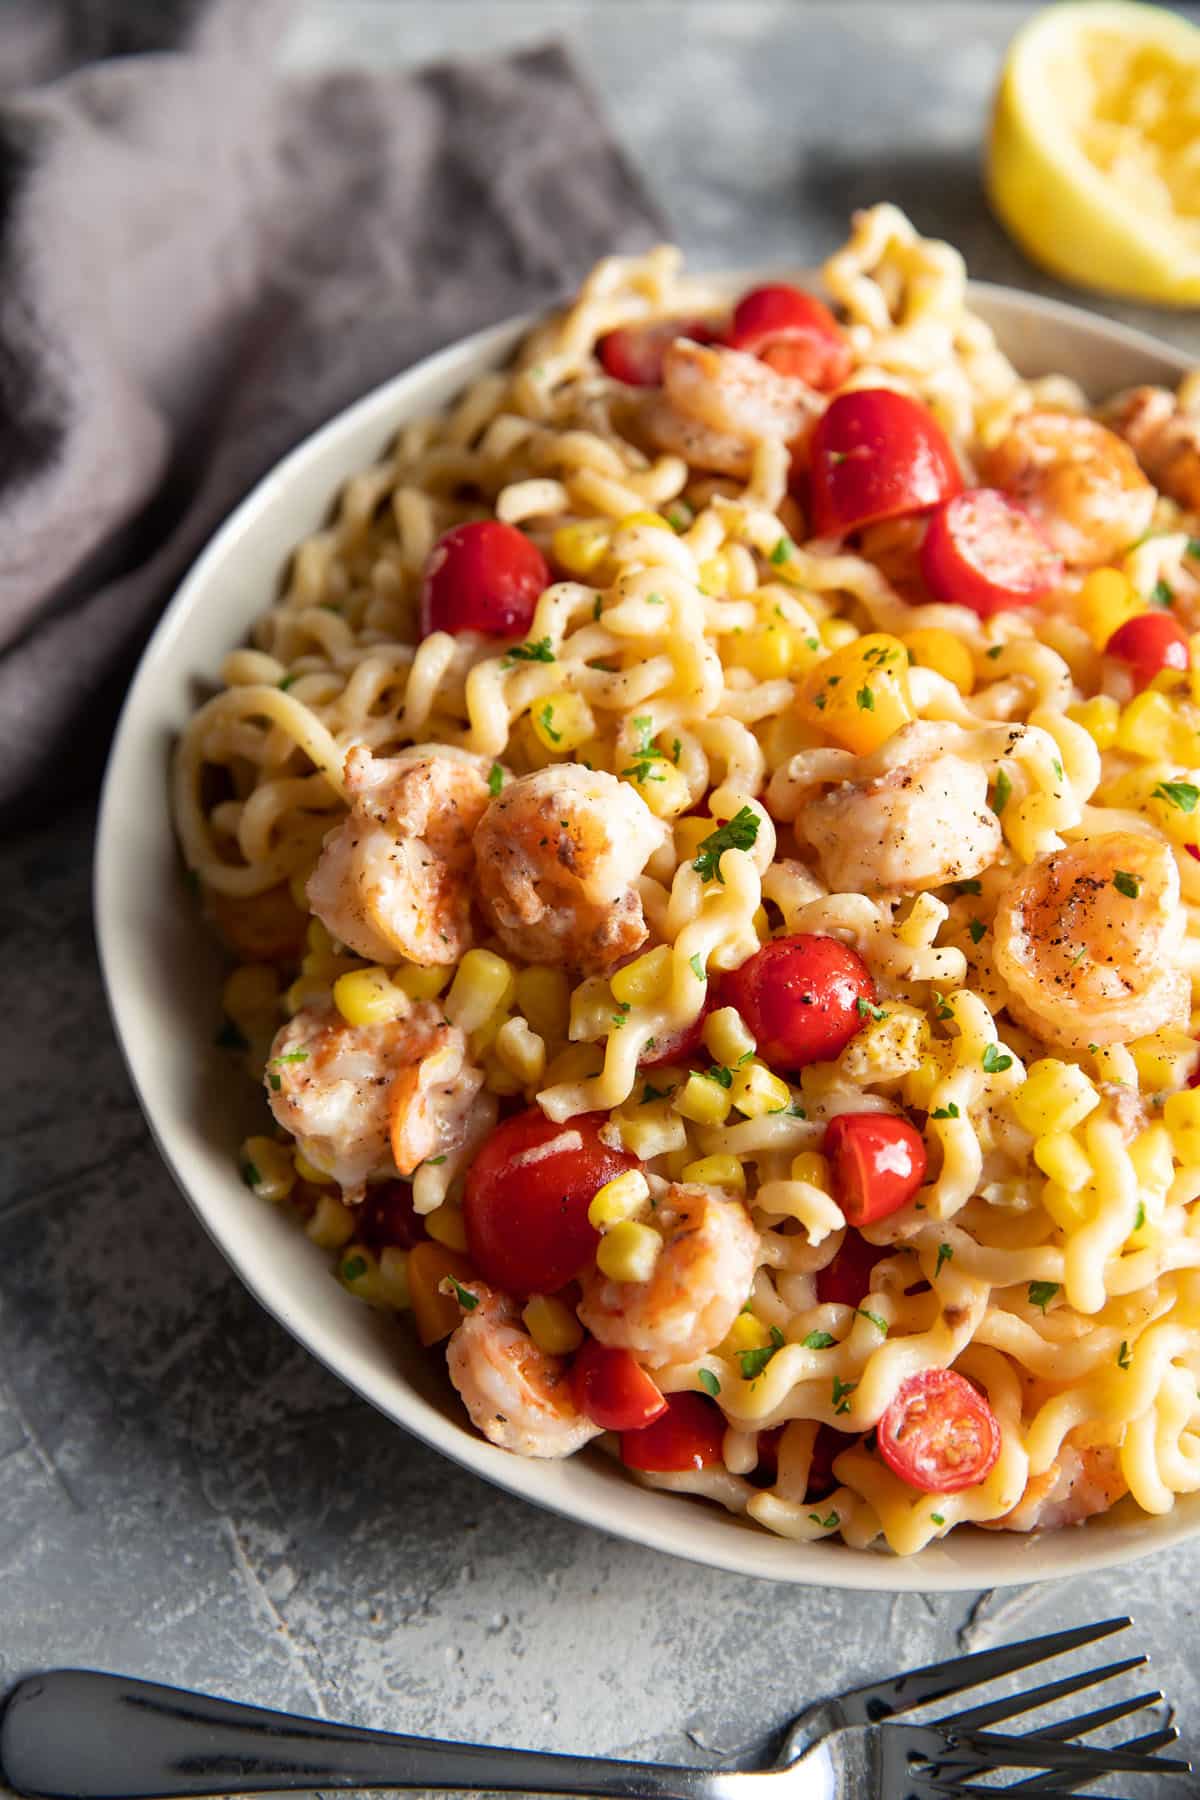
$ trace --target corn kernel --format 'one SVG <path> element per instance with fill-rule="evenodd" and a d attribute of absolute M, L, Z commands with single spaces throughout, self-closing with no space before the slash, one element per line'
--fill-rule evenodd
<path fill-rule="evenodd" d="M 1163 1110 L 1163 1122 L 1170 1133 L 1173 1147 L 1182 1162 L 1200 1162 L 1200 1089 L 1190 1089 L 1167 1096 Z"/>
<path fill-rule="evenodd" d="M 522 1319 L 526 1329 L 538 1348 L 550 1355 L 562 1356 L 570 1354 L 581 1345 L 584 1333 L 576 1316 L 565 1304 L 552 1296 L 534 1295 L 523 1309 Z"/>
<path fill-rule="evenodd" d="M 503 958 L 488 950 L 472 949 L 463 957 L 446 998 L 445 1011 L 450 1022 L 469 1034 L 507 1006 L 515 994 L 515 977 L 510 964 Z"/>
<path fill-rule="evenodd" d="M 599 1073 L 603 1065 L 603 1051 L 597 1044 L 589 1042 L 569 1043 L 548 1063 L 544 1079 L 546 1086 L 585 1080 Z"/>
<path fill-rule="evenodd" d="M 319 1186 L 334 1184 L 334 1178 L 311 1162 L 298 1148 L 293 1157 L 295 1172 L 301 1180 Z"/>
<path fill-rule="evenodd" d="M 380 1286 L 389 1304 L 397 1310 L 407 1310 L 411 1304 L 407 1272 L 408 1262 L 408 1252 L 397 1246 L 390 1245 L 383 1248 L 379 1256 L 379 1276 Z"/>
<path fill-rule="evenodd" d="M 627 1219 L 615 1225 L 604 1235 L 597 1250 L 596 1259 L 599 1271 L 610 1280 L 620 1283 L 643 1283 L 651 1278 L 662 1247 L 662 1238 L 650 1227 Z"/>
<path fill-rule="evenodd" d="M 639 793 L 653 814 L 660 819 L 673 819 L 691 804 L 691 791 L 686 778 L 680 769 L 664 763 L 656 763 L 647 767 L 644 780 L 639 777 L 636 783 Z"/>
<path fill-rule="evenodd" d="M 333 1192 L 321 1191 L 314 1210 L 305 1227 L 306 1235 L 322 1249 L 341 1249 L 353 1236 L 356 1222 L 354 1214 Z"/>
<path fill-rule="evenodd" d="M 746 1192 L 746 1178 L 743 1166 L 738 1158 L 730 1154 L 720 1153 L 701 1158 L 686 1165 L 681 1172 L 680 1179 L 686 1183 L 718 1187 L 742 1193 Z"/>
<path fill-rule="evenodd" d="M 792 627 L 777 621 L 754 629 L 733 642 L 733 659 L 738 667 L 745 668 L 760 681 L 787 678 L 795 663 L 803 664 L 813 659 L 804 656 L 802 642 Z"/>
<path fill-rule="evenodd" d="M 1089 1158 L 1074 1136 L 1064 1130 L 1038 1137 L 1034 1145 L 1033 1156 L 1038 1168 L 1051 1180 L 1071 1194 L 1082 1190 L 1092 1177 L 1092 1166 Z"/>
<path fill-rule="evenodd" d="M 673 829 L 676 854 L 679 863 L 695 860 L 700 844 L 716 827 L 717 821 L 711 818 L 687 817 L 676 821 Z"/>
<path fill-rule="evenodd" d="M 618 1129 L 623 1150 L 645 1163 L 662 1156 L 668 1157 L 682 1155 L 686 1160 L 691 1154 L 687 1147 L 687 1134 L 683 1119 L 673 1111 L 669 1100 L 640 1106 L 629 1114 L 621 1112 L 612 1115 L 612 1121 Z"/>
<path fill-rule="evenodd" d="M 728 559 L 724 551 L 717 554 L 701 563 L 697 573 L 698 584 L 702 593 L 710 597 L 720 597 L 726 594 L 731 586 L 731 572 Z"/>
<path fill-rule="evenodd" d="M 756 934 L 760 942 L 765 942 L 771 935 L 770 920 L 765 908 L 761 905 L 756 908 L 751 921 Z"/>
<path fill-rule="evenodd" d="M 593 1042 L 608 1035 L 622 1015 L 614 1013 L 614 1002 L 609 982 L 602 976 L 584 977 L 571 993 L 569 1035 L 573 1041 Z"/>
<path fill-rule="evenodd" d="M 609 980 L 613 997 L 619 1004 L 636 1005 L 651 1004 L 665 994 L 671 982 L 672 956 L 669 946 L 661 945 L 645 953 L 634 961 L 617 970 Z"/>
<path fill-rule="evenodd" d="M 724 1122 L 732 1106 L 731 1092 L 705 1075 L 693 1072 L 671 1098 L 672 1108 L 683 1117 L 704 1125 L 717 1125 Z"/>
<path fill-rule="evenodd" d="M 758 1117 L 785 1110 L 791 1102 L 791 1091 L 786 1082 L 761 1063 L 752 1061 L 734 1070 L 730 1094 L 733 1104 L 747 1117 Z"/>
<path fill-rule="evenodd" d="M 251 1036 L 255 1030 L 272 1026 L 279 1013 L 279 983 L 277 974 L 272 966 L 265 964 L 247 964 L 234 969 L 222 988 L 222 1008 L 226 1016 Z"/>
<path fill-rule="evenodd" d="M 734 1357 L 745 1351 L 765 1348 L 772 1342 L 768 1328 L 750 1313 L 743 1311 L 735 1319 L 720 1347 L 720 1353 L 728 1357 Z"/>
<path fill-rule="evenodd" d="M 392 1309 L 406 1308 L 409 1302 L 405 1263 L 399 1265 L 395 1257 L 390 1258 L 388 1276 L 383 1273 L 380 1260 L 370 1249 L 359 1243 L 350 1243 L 340 1257 L 337 1268 L 338 1279 L 347 1290 L 374 1307 Z"/>
<path fill-rule="evenodd" d="M 496 1035 L 495 1046 L 496 1056 L 502 1067 L 524 1087 L 531 1086 L 541 1081 L 546 1061 L 546 1050 L 544 1040 L 534 1032 L 523 1017 L 514 1017 L 505 1021 Z"/>
<path fill-rule="evenodd" d="M 1068 707 L 1067 716 L 1089 733 L 1098 748 L 1102 751 L 1112 748 L 1116 741 L 1121 709 L 1119 703 L 1112 696 L 1098 695 L 1084 702 Z"/>
<path fill-rule="evenodd" d="M 585 578 L 592 574 L 607 556 L 611 541 L 611 527 L 607 520 L 598 519 L 571 523 L 558 527 L 551 537 L 551 553 L 554 561 L 570 575 Z"/>
<path fill-rule="evenodd" d="M 1087 1218 L 1089 1199 L 1087 1189 L 1074 1193 L 1049 1179 L 1043 1188 L 1042 1205 L 1057 1227 L 1063 1231 L 1069 1233 L 1079 1228 Z"/>
<path fill-rule="evenodd" d="M 753 1055 L 757 1043 L 734 1007 L 722 1007 L 708 1016 L 703 1025 L 702 1041 L 715 1062 L 732 1068 Z"/>
<path fill-rule="evenodd" d="M 942 1060 L 936 1054 L 926 1053 L 921 1058 L 916 1067 L 904 1077 L 902 1085 L 903 1098 L 907 1105 L 927 1111 L 931 1110 L 931 1102 L 935 1090 L 945 1076 L 946 1070 Z"/>
<path fill-rule="evenodd" d="M 494 1053 L 490 1052 L 482 1058 L 486 1086 L 489 1091 L 500 1096 L 512 1096 L 520 1093 L 526 1084 Z"/>
<path fill-rule="evenodd" d="M 1076 1065 L 1044 1057 L 1030 1065 L 1024 1083 L 1013 1096 L 1012 1103 L 1018 1122 L 1036 1138 L 1049 1134 L 1070 1131 L 1087 1117 L 1099 1103 L 1099 1096 L 1087 1075 Z"/>
<path fill-rule="evenodd" d="M 899 639 L 881 632 L 858 637 L 823 660 L 807 678 L 797 698 L 800 716 L 840 746 L 862 756 L 873 751 L 916 716 L 908 683 L 908 656 Z"/>
<path fill-rule="evenodd" d="M 1116 748 L 1153 759 L 1170 758 L 1175 747 L 1176 729 L 1175 709 L 1172 700 L 1163 693 L 1149 689 L 1133 698 L 1121 712 L 1115 739 Z"/>
<path fill-rule="evenodd" d="M 1103 649 L 1116 630 L 1131 618 L 1147 610 L 1146 602 L 1137 594 L 1128 578 L 1114 567 L 1104 567 L 1092 570 L 1082 583 L 1077 602 L 1079 620 L 1097 649 Z"/>
<path fill-rule="evenodd" d="M 570 988 L 566 973 L 561 969 L 534 965 L 519 970 L 516 977 L 516 1003 L 535 1033 L 546 1042 L 558 1042 L 566 1036 L 568 1027 Z"/>
<path fill-rule="evenodd" d="M 453 971 L 450 966 L 434 965 L 425 966 L 409 963 L 398 966 L 392 973 L 392 981 L 413 1001 L 431 1000 L 440 995 L 449 981 Z"/>
<path fill-rule="evenodd" d="M 587 702 L 581 695 L 564 690 L 550 694 L 534 704 L 530 714 L 532 729 L 543 746 L 552 752 L 571 753 L 592 737 L 595 731 L 595 719 Z"/>
<path fill-rule="evenodd" d="M 1153 1123 L 1141 1131 L 1130 1146 L 1130 1160 L 1136 1176 L 1138 1189 L 1144 1201 L 1151 1205 L 1155 1216 L 1160 1216 L 1162 1204 L 1173 1182 L 1175 1173 L 1170 1134 L 1162 1123 Z"/>
<path fill-rule="evenodd" d="M 293 1015 L 315 1002 L 323 1002 L 330 997 L 330 981 L 323 977 L 307 973 L 299 976 L 283 994 L 283 1007 L 289 1015 Z"/>
<path fill-rule="evenodd" d="M 930 669 L 952 682 L 965 695 L 969 695 L 975 686 L 975 672 L 973 659 L 966 645 L 950 631 L 932 627 L 919 629 L 904 635 L 901 641 L 913 660 L 919 665 Z"/>
<path fill-rule="evenodd" d="M 640 527 L 651 527 L 661 529 L 674 535 L 670 523 L 660 513 L 649 510 L 639 510 L 624 516 L 618 523 L 616 529 L 622 531 Z"/>
<path fill-rule="evenodd" d="M 275 1203 L 286 1199 L 294 1184 L 296 1172 L 291 1153 L 287 1147 L 266 1136 L 252 1136 L 245 1140 L 241 1149 L 240 1167 L 244 1181 L 259 1198 Z"/>
<path fill-rule="evenodd" d="M 796 1155 L 792 1160 L 790 1173 L 793 1180 L 806 1183 L 827 1193 L 832 1192 L 832 1179 L 828 1160 L 818 1152 L 806 1151 Z"/>
<path fill-rule="evenodd" d="M 856 641 L 860 634 L 857 627 L 849 620 L 837 618 L 827 618 L 818 627 L 818 634 L 824 647 L 831 652 L 848 647 Z"/>
<path fill-rule="evenodd" d="M 449 1202 L 444 1202 L 425 1217 L 425 1224 L 428 1235 L 447 1248 L 459 1252 L 467 1252 L 468 1242 L 462 1211 L 460 1207 Z"/>
<path fill-rule="evenodd" d="M 1177 1027 L 1165 1027 L 1159 1031 L 1129 1044 L 1139 1076 L 1140 1085 L 1144 1091 L 1160 1091 L 1184 1087 L 1200 1064 L 1200 1047 L 1191 1033 Z"/>
<path fill-rule="evenodd" d="M 334 983 L 333 992 L 334 1003 L 345 1021 L 352 1026 L 366 1026 L 384 1023 L 402 1016 L 410 1010 L 412 1003 L 407 995 L 393 984 L 387 971 L 379 966 L 343 973 Z"/>
<path fill-rule="evenodd" d="M 649 1186 L 645 1176 L 640 1170 L 626 1170 L 601 1186 L 593 1197 L 588 1209 L 588 1220 L 594 1229 L 603 1231 L 623 1221 L 638 1217 L 644 1212 L 649 1198 Z"/>

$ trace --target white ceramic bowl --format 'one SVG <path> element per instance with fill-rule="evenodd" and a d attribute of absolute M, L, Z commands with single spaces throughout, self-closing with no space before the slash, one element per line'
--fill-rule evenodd
<path fill-rule="evenodd" d="M 261 481 L 210 543 L 162 618 L 129 691 L 110 756 L 100 811 L 94 905 L 102 966 L 116 1028 L 145 1114 L 168 1166 L 205 1227 L 258 1300 L 329 1368 L 388 1417 L 483 1478 L 557 1512 L 667 1552 L 731 1571 L 790 1582 L 889 1591 L 979 1589 L 1083 1573 L 1164 1548 L 1200 1529 L 1200 1494 L 1160 1521 L 1118 1511 L 1073 1530 L 1033 1537 L 961 1530 L 909 1560 L 832 1543 L 792 1544 L 702 1502 L 643 1489 L 597 1452 L 561 1462 L 523 1461 L 475 1436 L 438 1366 L 403 1329 L 357 1303 L 330 1277 L 328 1261 L 282 1213 L 254 1200 L 239 1181 L 235 1152 L 253 1115 L 255 1096 L 213 1045 L 221 964 L 184 884 L 168 807 L 168 753 L 182 722 L 273 594 L 293 544 L 320 525 L 341 482 L 376 457 L 404 421 L 444 405 L 464 384 L 509 354 L 529 321 L 514 321 L 477 334 L 383 385 L 322 428 Z M 1176 382 L 1187 366 L 1183 358 L 1153 340 L 1076 310 L 995 287 L 977 286 L 971 300 L 1026 375 L 1065 371 L 1098 396 L 1147 378 Z M 763 277 L 730 278 L 731 293 Z"/>

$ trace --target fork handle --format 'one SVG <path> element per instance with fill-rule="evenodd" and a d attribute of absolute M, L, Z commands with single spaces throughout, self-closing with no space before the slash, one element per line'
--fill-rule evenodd
<path fill-rule="evenodd" d="M 96 1671 L 56 1670 L 25 1679 L 13 1690 L 0 1726 L 0 1771 L 17 1793 L 43 1800 L 138 1800 L 337 1788 L 448 1789 L 535 1794 L 619 1796 L 627 1800 L 743 1800 L 774 1784 L 771 1776 L 639 1763 L 464 1744 L 382 1732 L 277 1712 L 223 1699 Z M 826 1782 L 811 1764 L 802 1773 L 817 1780 L 788 1790 L 800 1800 L 831 1800 L 836 1791 L 831 1767 Z"/>

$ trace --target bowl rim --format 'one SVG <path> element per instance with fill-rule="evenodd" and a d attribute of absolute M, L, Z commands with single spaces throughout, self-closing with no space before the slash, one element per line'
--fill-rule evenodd
<path fill-rule="evenodd" d="M 94 922 L 103 987 L 121 1054 L 158 1152 L 199 1222 L 256 1301 L 337 1378 L 404 1430 L 482 1479 L 534 1505 L 632 1542 L 707 1567 L 766 1580 L 882 1592 L 969 1591 L 1079 1575 L 1137 1560 L 1200 1532 L 1200 1509 L 1191 1521 L 1180 1506 L 1164 1519 L 1143 1518 L 1119 1529 L 1084 1529 L 1024 1538 L 997 1535 L 994 1549 L 982 1550 L 980 1532 L 970 1533 L 960 1555 L 956 1532 L 909 1557 L 828 1542 L 800 1545 L 706 1506 L 703 1513 L 720 1528 L 697 1527 L 697 1506 L 613 1476 L 637 1500 L 613 1513 L 605 1503 L 605 1484 L 581 1495 L 546 1473 L 564 1466 L 530 1461 L 499 1450 L 423 1399 L 396 1362 L 390 1388 L 353 1364 L 352 1346 L 307 1317 L 268 1263 L 241 1252 L 204 1198 L 180 1124 L 154 1101 L 153 1047 L 136 1012 L 137 972 L 124 897 L 132 879 L 122 818 L 122 783 L 148 756 L 151 689 L 186 644 L 188 622 L 214 576 L 236 561 L 242 538 L 283 501 L 300 471 L 364 427 L 378 424 L 380 440 L 430 404 L 423 394 L 462 369 L 462 379 L 505 356 L 542 313 L 509 318 L 457 340 L 379 384 L 306 436 L 256 482 L 217 528 L 183 578 L 144 647 L 125 697 L 107 760 L 99 804 L 93 874 Z M 1067 303 L 991 283 L 970 282 L 967 302 L 990 320 L 1031 318 L 1092 339 L 1177 376 L 1191 367 L 1185 354 L 1147 333 Z M 709 273 L 708 278 L 734 292 L 752 282 L 786 279 L 815 286 L 818 272 L 775 266 Z M 258 591 L 244 608 L 246 629 L 263 607 Z M 335 478 L 331 496 L 359 462 Z"/>

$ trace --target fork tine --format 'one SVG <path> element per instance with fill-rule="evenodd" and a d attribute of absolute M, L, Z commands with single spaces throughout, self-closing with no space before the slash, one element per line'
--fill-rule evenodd
<path fill-rule="evenodd" d="M 1161 1701 L 1163 1697 L 1161 1691 L 1151 1691 L 1095 1710 L 1090 1713 L 1040 1729 L 1036 1735 L 1049 1739 L 1076 1739 L 1098 1730 L 1104 1725 L 1129 1716 Z"/>
<path fill-rule="evenodd" d="M 998 1721 L 1048 1704 L 1064 1696 L 1080 1691 L 1145 1664 L 1147 1656 L 1139 1655 L 1096 1669 L 1085 1670 L 1057 1681 L 939 1719 L 936 1724 L 962 1729 L 979 1729 Z M 1075 1736 L 1076 1732 L 1070 1731 L 1064 1735 Z M 1041 1735 L 1052 1735 L 1048 1730 Z"/>
<path fill-rule="evenodd" d="M 935 1700 L 951 1695 L 1082 1647 L 1128 1627 L 1132 1621 L 1126 1616 L 1046 1635 L 1017 1644 L 999 1646 L 945 1662 L 928 1665 L 918 1670 L 849 1691 L 838 1703 L 841 1717 L 849 1724 L 875 1723 Z"/>
<path fill-rule="evenodd" d="M 992 1768 L 1025 1767 L 1064 1771 L 1077 1769 L 1096 1775 L 1109 1770 L 1136 1770 L 1150 1767 L 1163 1772 L 1171 1770 L 1187 1773 L 1191 1763 L 1175 1759 L 1150 1759 L 1142 1754 L 1119 1747 L 1108 1748 L 1084 1745 L 1043 1737 L 1033 1733 L 1017 1736 L 980 1732 L 956 1735 L 957 1745 L 983 1760 L 980 1765 Z M 947 1746 L 952 1758 L 956 1747 L 953 1742 Z"/>
<path fill-rule="evenodd" d="M 1166 1726 L 1155 1731 L 1125 1742 L 1119 1748 L 1149 1754 L 1177 1740 L 1179 1732 L 1172 1726 Z M 1032 1775 L 1010 1785 L 1003 1791 L 1032 1793 L 1061 1792 L 1069 1791 L 1061 1787 L 1060 1778 L 1056 1773 Z M 1089 1778 L 1081 1775 L 1078 1779 L 1083 1780 Z"/>

